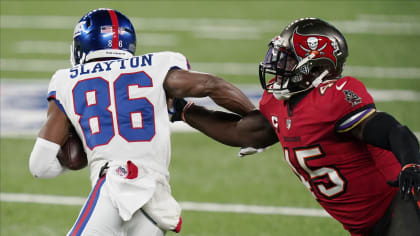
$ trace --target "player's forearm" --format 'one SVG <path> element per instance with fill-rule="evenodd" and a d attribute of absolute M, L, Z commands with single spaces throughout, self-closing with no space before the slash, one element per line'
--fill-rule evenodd
<path fill-rule="evenodd" d="M 270 124 L 260 112 L 259 110 L 254 110 L 242 116 L 235 114 L 217 111 L 211 111 L 199 106 L 192 105 L 184 111 L 184 121 L 215 140 L 227 145 L 239 147 L 245 147 L 264 148 L 278 142 L 277 136 Z"/>
<path fill-rule="evenodd" d="M 221 112 L 217 111 L 212 111 L 200 106 L 193 105 L 187 109 L 184 113 L 184 121 L 193 127 L 210 137 L 221 143 L 231 146 L 235 146 L 239 147 L 242 146 L 235 130 L 235 126 L 237 122 L 241 117 L 237 114 Z"/>
<path fill-rule="evenodd" d="M 244 115 L 253 110 L 256 109 L 246 95 L 236 87 L 223 79 L 211 74 L 198 72 L 175 69 L 170 71 L 166 77 L 163 85 L 168 97 L 174 98 L 195 97 L 205 97 L 209 96 L 215 103 L 231 111 L 241 115 Z"/>
<path fill-rule="evenodd" d="M 217 79 L 215 83 L 214 87 L 209 94 L 209 95 L 214 102 L 230 111 L 234 112 L 241 115 L 244 115 L 256 109 L 247 96 L 243 92 L 233 85 L 221 79 Z"/>

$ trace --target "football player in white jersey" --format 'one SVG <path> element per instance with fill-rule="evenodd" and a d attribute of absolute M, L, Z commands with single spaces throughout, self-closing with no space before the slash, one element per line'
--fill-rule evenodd
<path fill-rule="evenodd" d="M 181 224 L 181 209 L 171 194 L 168 168 L 170 160 L 170 122 L 168 114 L 168 100 L 177 97 L 202 97 L 209 96 L 216 104 L 242 115 L 255 109 L 246 96 L 238 89 L 222 79 L 210 74 L 190 71 L 188 60 L 181 53 L 167 52 L 151 53 L 135 57 L 136 37 L 134 28 L 129 19 L 121 13 L 112 9 L 96 9 L 84 15 L 75 28 L 71 55 L 73 67 L 57 71 L 51 79 L 48 90 L 48 98 L 49 102 L 46 121 L 40 131 L 31 154 L 29 163 L 31 174 L 41 178 L 52 178 L 64 172 L 65 168 L 61 166 L 56 157 L 61 145 L 67 141 L 69 127 L 73 126 L 81 139 L 88 158 L 92 191 L 68 235 L 133 235 L 156 236 L 163 235 L 169 230 L 179 232 Z"/>

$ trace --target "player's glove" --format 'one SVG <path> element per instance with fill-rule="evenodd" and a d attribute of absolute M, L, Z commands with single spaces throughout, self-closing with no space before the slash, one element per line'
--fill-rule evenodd
<path fill-rule="evenodd" d="M 240 157 L 248 156 L 246 155 L 252 155 L 258 153 L 260 153 L 264 151 L 269 148 L 269 146 L 264 148 L 260 148 L 246 147 L 240 148 L 240 152 L 239 150 L 238 155 Z"/>
<path fill-rule="evenodd" d="M 182 114 L 184 110 L 185 107 L 188 103 L 185 99 L 181 98 L 174 98 L 173 102 L 172 107 L 168 108 L 168 111 L 170 119 L 171 122 L 180 121 L 182 120 Z"/>
<path fill-rule="evenodd" d="M 391 186 L 395 187 L 399 187 L 400 192 L 401 196 L 404 200 L 407 200 L 411 198 L 409 197 L 413 194 L 414 200 L 418 201 L 419 200 L 420 188 L 420 164 L 406 164 L 402 169 L 396 181 L 392 181 L 388 182 Z"/>

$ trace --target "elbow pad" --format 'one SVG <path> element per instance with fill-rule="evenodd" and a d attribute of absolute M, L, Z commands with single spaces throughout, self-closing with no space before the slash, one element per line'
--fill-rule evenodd
<path fill-rule="evenodd" d="M 29 163 L 29 168 L 32 175 L 37 178 L 53 178 L 59 175 L 64 172 L 64 169 L 59 162 L 56 156 L 60 149 L 60 145 L 42 138 L 37 137 L 36 141 L 30 156 Z"/>

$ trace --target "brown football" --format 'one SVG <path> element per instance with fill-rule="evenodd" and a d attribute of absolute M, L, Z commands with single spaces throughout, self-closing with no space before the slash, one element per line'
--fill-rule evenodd
<path fill-rule="evenodd" d="M 87 156 L 85 152 L 84 151 L 82 142 L 77 134 L 74 130 L 75 129 L 71 129 L 69 132 L 69 136 L 67 141 L 62 145 L 57 155 L 57 157 L 61 165 L 71 170 L 79 170 L 87 166 L 88 161 L 87 160 Z"/>

